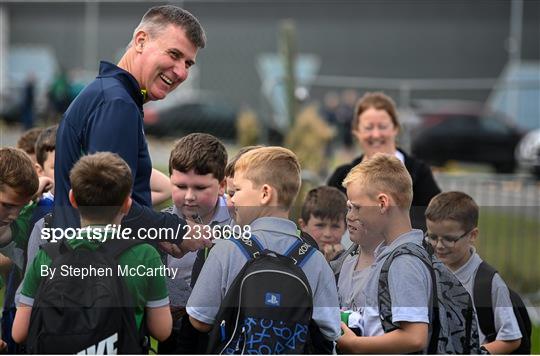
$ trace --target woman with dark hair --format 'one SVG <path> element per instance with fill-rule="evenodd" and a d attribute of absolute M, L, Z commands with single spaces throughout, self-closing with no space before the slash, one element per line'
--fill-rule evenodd
<path fill-rule="evenodd" d="M 440 189 L 435 181 L 429 166 L 423 162 L 410 156 L 396 146 L 396 138 L 399 133 L 400 125 L 398 120 L 396 107 L 393 100 L 382 92 L 367 92 L 357 103 L 351 127 L 353 136 L 357 139 L 364 154 L 349 163 L 337 168 L 328 180 L 328 185 L 336 187 L 345 193 L 342 182 L 353 167 L 365 160 L 371 158 L 374 154 L 379 152 L 394 155 L 403 162 L 412 178 L 413 186 L 413 198 L 411 210 L 411 219 L 413 227 L 425 230 L 425 223 L 424 212 L 431 198 L 440 192 Z"/>

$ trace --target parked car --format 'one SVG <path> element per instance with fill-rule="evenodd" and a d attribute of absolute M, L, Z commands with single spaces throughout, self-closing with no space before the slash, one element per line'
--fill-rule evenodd
<path fill-rule="evenodd" d="M 532 173 L 536 178 L 540 180 L 540 129 L 536 129 L 526 134 L 519 143 L 516 150 L 516 158 L 520 166 L 526 169 Z"/>
<path fill-rule="evenodd" d="M 417 108 L 417 112 L 420 122 L 413 136 L 411 147 L 412 154 L 432 165 L 443 165 L 450 160 L 478 163 L 486 163 L 492 165 L 497 173 L 512 173 L 517 165 L 514 154 L 517 145 L 523 134 L 508 118 L 499 113 L 493 112 L 486 108 L 481 104 L 465 102 L 435 102 Z"/>
<path fill-rule="evenodd" d="M 15 124 L 21 122 L 22 102 L 22 95 L 13 95 L 11 92 L 0 95 L 0 120 L 2 120 L 7 124 Z"/>
<path fill-rule="evenodd" d="M 236 136 L 236 123 L 238 110 L 235 106 L 212 94 L 204 93 L 186 93 L 180 91 L 178 94 L 174 92 L 169 95 L 166 99 L 149 103 L 144 106 L 144 116 L 145 132 L 150 135 L 161 137 L 165 136 L 178 137 L 193 132 L 203 132 L 211 134 L 219 138 L 226 139 L 234 139 Z"/>

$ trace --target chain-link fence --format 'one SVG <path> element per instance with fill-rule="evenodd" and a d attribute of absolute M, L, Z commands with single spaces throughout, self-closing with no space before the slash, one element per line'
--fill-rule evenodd
<path fill-rule="evenodd" d="M 508 284 L 521 292 L 529 293 L 540 291 L 540 261 L 539 257 L 540 247 L 540 184 L 524 176 L 510 175 L 470 174 L 465 175 L 445 174 L 436 174 L 436 179 L 443 191 L 449 191 L 453 190 L 462 191 L 472 196 L 480 207 L 480 219 L 479 226 L 480 232 L 477 248 L 482 257 L 497 268 Z"/>

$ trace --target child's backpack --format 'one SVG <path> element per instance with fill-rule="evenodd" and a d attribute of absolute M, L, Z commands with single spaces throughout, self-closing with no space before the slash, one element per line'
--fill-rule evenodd
<path fill-rule="evenodd" d="M 495 340 L 498 332 L 495 330 L 494 315 L 492 300 L 492 280 L 497 271 L 494 267 L 483 261 L 480 265 L 477 272 L 474 283 L 474 303 L 478 319 L 478 323 L 480 328 L 486 337 L 487 342 L 491 342 Z M 520 346 L 511 354 L 531 354 L 531 341 L 532 325 L 525 305 L 518 293 L 508 287 L 514 313 L 518 322 L 522 337 Z"/>
<path fill-rule="evenodd" d="M 385 333 L 395 330 L 399 327 L 392 323 L 392 305 L 388 283 L 388 274 L 391 264 L 396 257 L 406 254 L 418 257 L 428 268 L 431 274 L 432 282 L 432 310 L 430 314 L 432 319 L 432 332 L 427 351 L 428 354 L 480 354 L 484 353 L 480 348 L 479 342 L 478 327 L 475 319 L 472 298 L 461 283 L 449 269 L 433 255 L 433 250 L 427 244 L 423 247 L 413 243 L 406 243 L 399 246 L 388 256 L 383 265 L 380 273 L 378 299 L 381 322 Z"/>
<path fill-rule="evenodd" d="M 223 300 L 210 336 L 207 353 L 216 354 L 303 354 L 311 346 L 312 328 L 313 296 L 309 283 L 301 268 L 315 251 L 308 243 L 298 240 L 283 255 L 264 249 L 256 237 L 252 235 L 250 239 L 232 239 L 249 260 L 235 278 Z"/>
<path fill-rule="evenodd" d="M 32 354 L 144 354 L 147 340 L 143 335 L 144 324 L 139 331 L 137 330 L 132 299 L 122 276 L 118 275 L 117 258 L 126 250 L 144 241 L 138 240 L 110 240 L 105 242 L 94 251 L 86 248 L 73 249 L 63 240 L 56 243 L 47 243 L 41 247 L 52 260 L 50 268 L 57 268 L 54 278 L 43 278 L 34 299 L 27 342 L 27 351 Z M 87 276 L 83 278 L 72 273 L 61 273 L 63 267 L 66 271 L 69 266 L 73 268 L 103 268 L 112 270 L 112 276 Z"/>

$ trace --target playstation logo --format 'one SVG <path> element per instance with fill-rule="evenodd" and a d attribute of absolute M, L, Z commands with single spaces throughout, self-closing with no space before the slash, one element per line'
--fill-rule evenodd
<path fill-rule="evenodd" d="M 280 305 L 281 295 L 278 293 L 273 293 L 269 292 L 265 294 L 265 305 L 276 307 L 279 307 Z"/>

